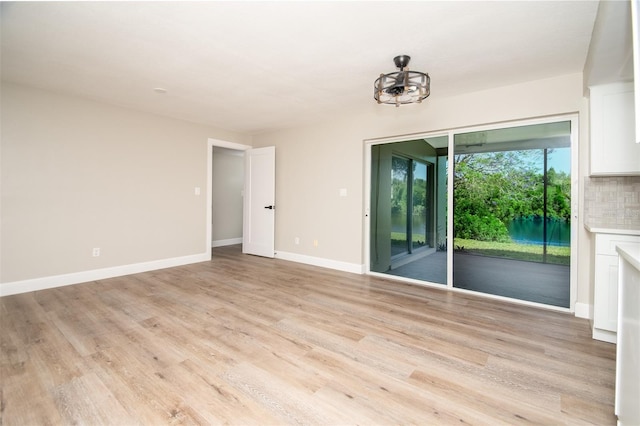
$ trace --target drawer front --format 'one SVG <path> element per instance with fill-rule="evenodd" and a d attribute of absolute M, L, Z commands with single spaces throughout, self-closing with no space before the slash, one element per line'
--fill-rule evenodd
<path fill-rule="evenodd" d="M 609 234 L 602 234 L 598 233 L 596 236 L 595 250 L 597 255 L 606 255 L 617 256 L 616 248 L 617 244 L 624 243 L 636 243 L 640 244 L 640 236 L 625 235 Z"/>

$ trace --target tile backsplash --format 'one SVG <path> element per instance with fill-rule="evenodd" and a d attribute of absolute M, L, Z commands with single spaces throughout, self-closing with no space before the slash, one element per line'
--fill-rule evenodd
<path fill-rule="evenodd" d="M 640 229 L 640 175 L 631 177 L 585 177 L 584 223 L 594 227 L 604 227 L 634 229 Z"/>

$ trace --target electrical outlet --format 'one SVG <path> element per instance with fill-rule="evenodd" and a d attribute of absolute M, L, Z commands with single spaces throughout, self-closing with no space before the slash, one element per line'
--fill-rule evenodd
<path fill-rule="evenodd" d="M 295 237 L 294 241 L 296 245 L 299 245 L 300 243 L 300 239 L 299 237 Z"/>
<path fill-rule="evenodd" d="M 100 248 L 93 248 L 92 255 L 94 257 L 99 257 L 100 255 Z"/>
<path fill-rule="evenodd" d="M 318 240 L 314 240 L 313 243 L 314 247 L 318 247 Z"/>

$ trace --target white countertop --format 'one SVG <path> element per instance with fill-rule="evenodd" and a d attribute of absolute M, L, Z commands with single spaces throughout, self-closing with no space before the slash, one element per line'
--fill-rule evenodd
<path fill-rule="evenodd" d="M 639 270 L 640 270 L 640 244 L 627 243 L 617 244 L 616 249 L 620 256 L 622 258 L 629 262 L 632 266 Z"/>
<path fill-rule="evenodd" d="M 640 236 L 640 229 L 633 229 L 611 226 L 613 225 L 597 226 L 593 226 L 585 223 L 584 227 L 590 232 L 595 233 L 615 234 L 628 235 Z"/>

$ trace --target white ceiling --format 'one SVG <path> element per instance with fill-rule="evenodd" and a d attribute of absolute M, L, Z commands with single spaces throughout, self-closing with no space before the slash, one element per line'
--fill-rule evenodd
<path fill-rule="evenodd" d="M 392 59 L 400 53 L 412 56 L 410 68 L 431 74 L 433 98 L 583 71 L 599 2 L 595 1 L 473 1 L 349 2 L 327 1 L 303 2 L 2 2 L 1 6 L 2 79 L 85 97 L 123 106 L 251 134 L 324 119 L 329 116 L 372 108 L 395 108 L 387 105 L 375 105 L 372 82 L 382 73 L 396 71 Z M 166 88 L 167 94 L 157 94 L 153 88 Z"/>

